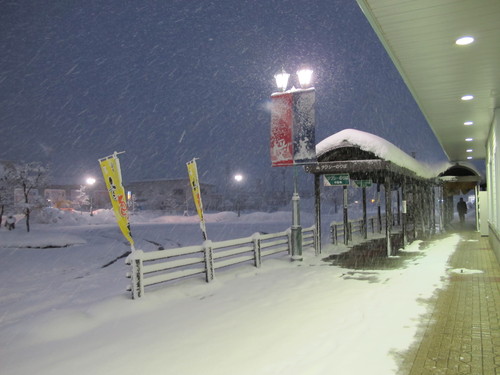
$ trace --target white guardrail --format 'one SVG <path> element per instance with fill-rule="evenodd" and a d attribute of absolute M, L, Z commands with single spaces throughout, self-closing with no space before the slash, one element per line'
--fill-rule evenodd
<path fill-rule="evenodd" d="M 282 232 L 269 234 L 256 233 L 249 237 L 218 242 L 206 241 L 201 245 L 148 252 L 137 250 L 130 254 L 126 262 L 133 270 L 126 276 L 131 278 L 131 284 L 128 288 L 132 293 L 132 298 L 136 299 L 144 295 L 144 287 L 197 275 L 204 274 L 207 282 L 213 281 L 216 270 L 230 266 L 252 262 L 255 267 L 260 267 L 263 257 L 283 252 L 291 253 L 291 229 Z M 311 247 L 316 248 L 316 228 L 312 227 L 302 229 L 302 248 Z"/>

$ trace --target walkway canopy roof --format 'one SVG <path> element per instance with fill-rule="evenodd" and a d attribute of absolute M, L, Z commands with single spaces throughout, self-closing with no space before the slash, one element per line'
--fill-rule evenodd
<path fill-rule="evenodd" d="M 404 177 L 416 180 L 432 180 L 452 166 L 450 163 L 446 162 L 436 166 L 432 166 L 417 160 L 404 152 L 396 146 L 382 138 L 366 132 L 352 129 L 345 129 L 329 137 L 317 144 L 316 151 L 318 163 L 304 166 L 307 172 L 315 174 L 332 174 L 349 173 L 351 179 L 360 180 L 370 179 L 375 183 L 383 183 L 385 176 L 392 176 L 395 183 L 399 183 Z"/>
<path fill-rule="evenodd" d="M 444 187 L 444 196 L 450 196 L 468 193 L 471 190 L 483 179 L 480 173 L 472 164 L 462 162 L 460 163 L 456 163 L 452 165 L 447 169 L 441 173 L 440 172 L 439 178 L 442 182 Z"/>

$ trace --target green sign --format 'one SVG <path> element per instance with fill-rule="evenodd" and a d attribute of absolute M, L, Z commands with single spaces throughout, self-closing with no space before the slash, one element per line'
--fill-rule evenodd
<path fill-rule="evenodd" d="M 360 188 L 371 187 L 372 185 L 372 181 L 370 180 L 354 180 L 354 183 L 356 187 L 362 187 Z"/>
<path fill-rule="evenodd" d="M 324 175 L 325 179 L 325 186 L 348 186 L 350 183 L 350 177 L 348 173 L 343 173 L 345 174 L 336 174 Z"/>

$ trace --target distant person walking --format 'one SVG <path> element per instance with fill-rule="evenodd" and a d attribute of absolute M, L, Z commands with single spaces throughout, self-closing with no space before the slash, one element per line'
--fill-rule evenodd
<path fill-rule="evenodd" d="M 467 207 L 466 202 L 462 199 L 464 198 L 460 198 L 459 202 L 457 204 L 457 209 L 459 216 L 460 222 L 462 225 L 465 221 L 465 215 L 467 212 Z"/>
<path fill-rule="evenodd" d="M 7 227 L 9 231 L 15 229 L 15 227 L 16 219 L 11 215 L 9 215 L 6 220 L 5 225 L 5 227 Z"/>

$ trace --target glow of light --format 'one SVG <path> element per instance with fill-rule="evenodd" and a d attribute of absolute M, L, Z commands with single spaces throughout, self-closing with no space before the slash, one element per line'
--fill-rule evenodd
<path fill-rule="evenodd" d="M 469 153 L 473 152 L 473 149 L 467 149 L 466 152 Z"/>
<path fill-rule="evenodd" d="M 86 184 L 89 185 L 93 185 L 96 181 L 96 179 L 92 177 L 88 177 L 86 180 Z"/>
<path fill-rule="evenodd" d="M 274 76 L 276 83 L 278 89 L 282 91 L 286 91 L 287 85 L 288 85 L 288 81 L 290 74 L 288 74 L 283 68 L 282 71 L 278 73 Z"/>
<path fill-rule="evenodd" d="M 302 88 L 306 88 L 307 87 L 311 84 L 313 71 L 310 69 L 302 69 L 296 72 L 299 80 L 299 82 Z"/>
<path fill-rule="evenodd" d="M 474 42 L 474 38 L 470 36 L 465 36 L 457 39 L 455 43 L 458 45 L 466 45 L 470 44 Z"/>
<path fill-rule="evenodd" d="M 467 159 L 470 160 L 474 158 L 472 156 L 468 156 Z"/>
<path fill-rule="evenodd" d="M 240 182 L 243 180 L 243 176 L 240 174 L 238 174 L 234 176 L 235 181 Z"/>
<path fill-rule="evenodd" d="M 469 126 L 474 124 L 474 122 L 472 121 L 467 121 L 463 123 L 465 124 L 463 125 Z"/>
<path fill-rule="evenodd" d="M 465 95 L 461 97 L 461 100 L 466 101 L 468 101 L 474 99 L 474 96 L 472 95 Z"/>
<path fill-rule="evenodd" d="M 469 142 L 473 141 L 473 138 L 466 138 L 465 141 Z"/>

